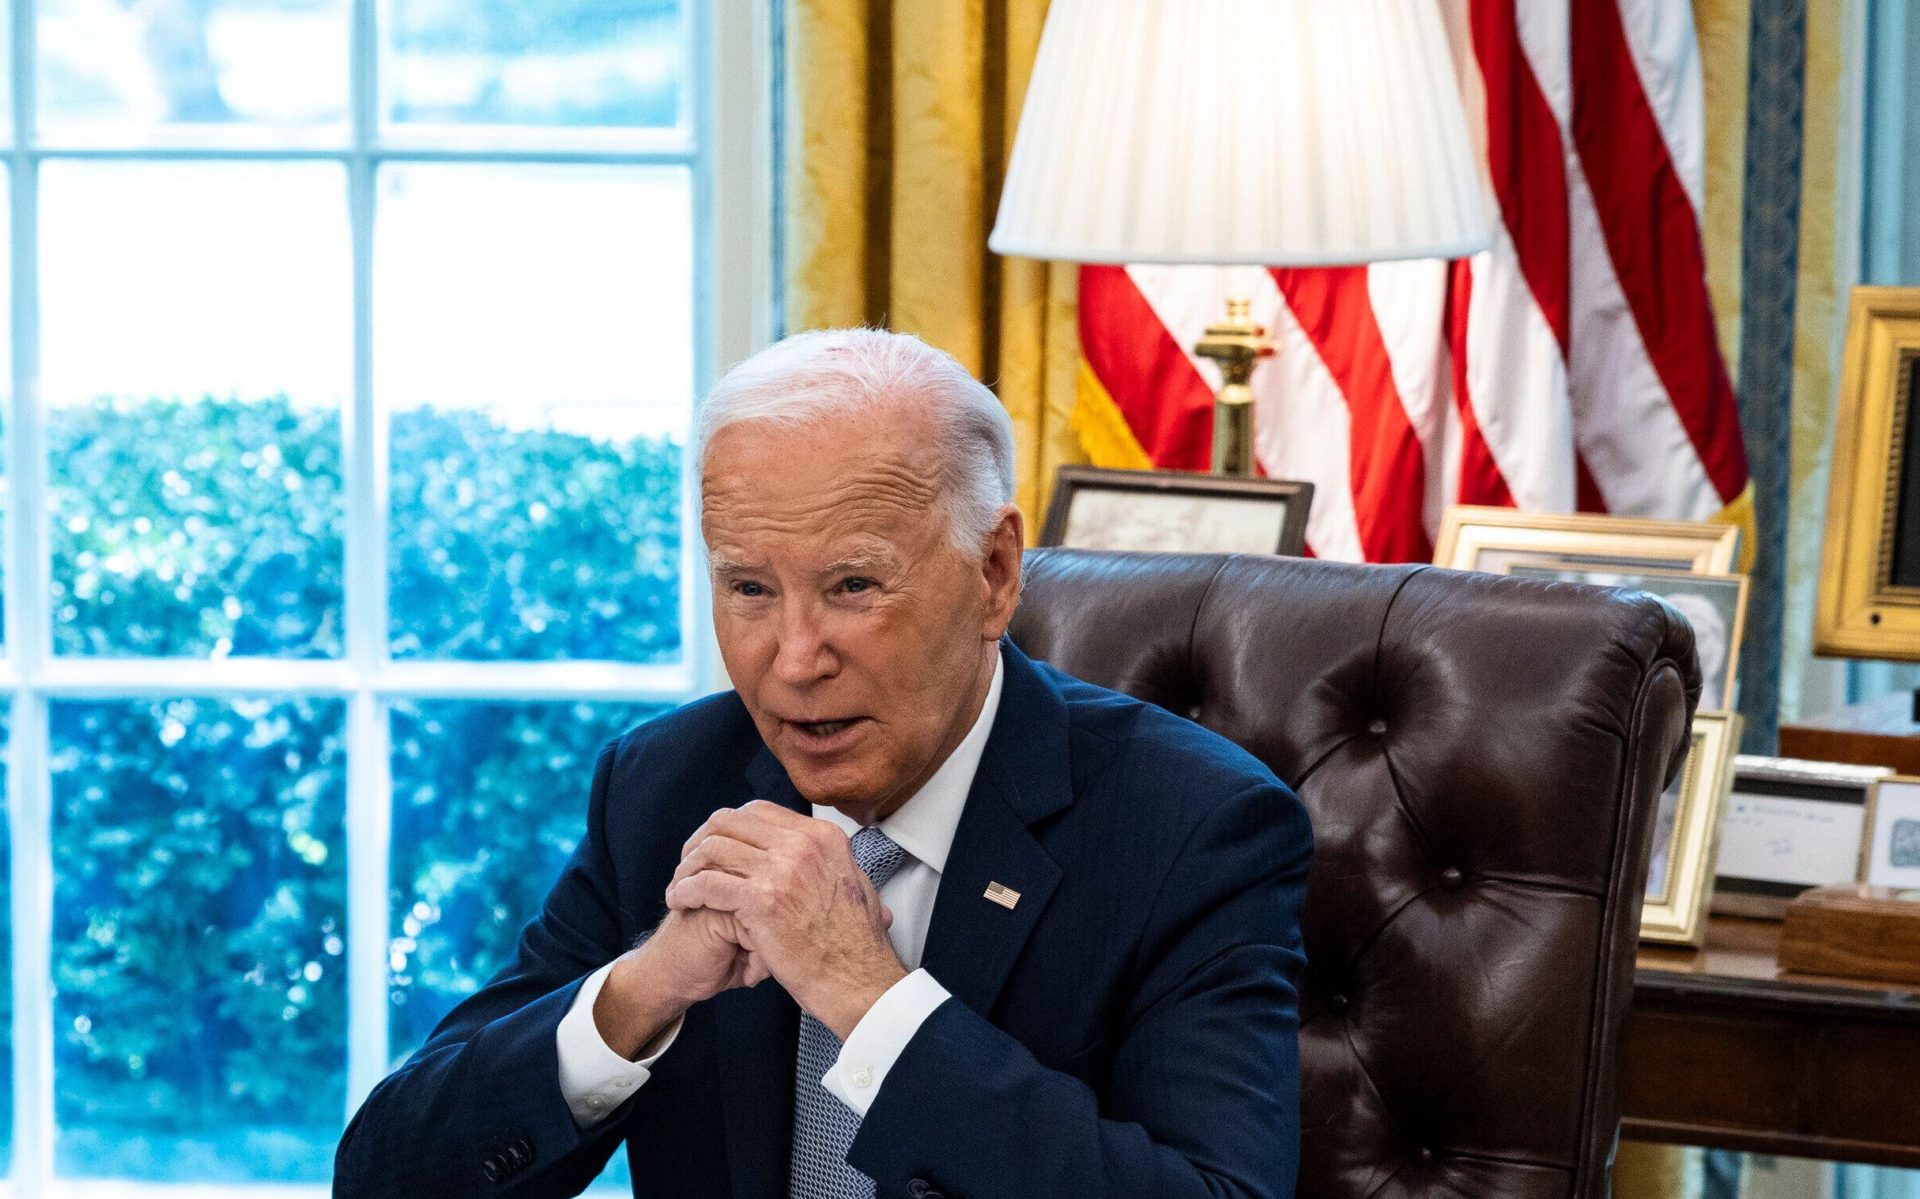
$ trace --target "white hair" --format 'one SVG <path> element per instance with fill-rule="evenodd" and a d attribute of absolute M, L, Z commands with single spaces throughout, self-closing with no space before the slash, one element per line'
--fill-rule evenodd
<path fill-rule="evenodd" d="M 856 415 L 905 396 L 925 406 L 934 415 L 934 448 L 942 466 L 939 487 L 954 547 L 968 555 L 983 554 L 1002 507 L 1012 502 L 1014 493 L 1013 426 L 1003 404 L 953 357 L 912 335 L 868 327 L 804 332 L 779 341 L 735 365 L 714 385 L 696 415 L 692 458 L 696 472 L 703 472 L 706 450 L 717 431 L 732 424 L 753 421 L 791 427 L 835 416 Z"/>

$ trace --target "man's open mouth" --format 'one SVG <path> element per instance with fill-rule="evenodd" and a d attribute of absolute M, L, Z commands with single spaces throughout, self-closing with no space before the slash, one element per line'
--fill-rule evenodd
<path fill-rule="evenodd" d="M 794 722 L 798 727 L 812 735 L 819 736 L 829 736 L 853 725 L 861 718 L 855 717 L 832 720 L 805 722 Z"/>
<path fill-rule="evenodd" d="M 853 717 L 814 721 L 789 721 L 788 723 L 802 735 L 804 741 L 824 745 L 832 742 L 840 736 L 864 722 L 866 717 Z"/>

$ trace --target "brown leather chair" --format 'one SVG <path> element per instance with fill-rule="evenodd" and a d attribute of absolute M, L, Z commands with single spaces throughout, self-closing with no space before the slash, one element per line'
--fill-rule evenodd
<path fill-rule="evenodd" d="M 1010 632 L 1022 649 L 1072 674 L 1183 713 L 1251 750 L 1301 795 L 1313 819 L 1317 848 L 1302 925 L 1308 961 L 1302 987 L 1303 1199 L 1373 1196 L 1605 1196 L 1618 1124 L 1617 1080 L 1654 809 L 1661 789 L 1681 766 L 1700 685 L 1690 629 L 1668 606 L 1645 594 L 1416 567 L 1368 567 L 1264 556 L 1112 554 L 1048 548 L 1027 553 L 1024 596 Z"/>

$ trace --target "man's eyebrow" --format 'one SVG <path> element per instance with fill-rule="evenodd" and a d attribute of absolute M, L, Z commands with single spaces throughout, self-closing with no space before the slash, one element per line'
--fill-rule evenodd
<path fill-rule="evenodd" d="M 890 551 L 878 549 L 870 549 L 851 552 L 820 570 L 821 575 L 889 569 L 897 564 L 897 556 Z"/>
<path fill-rule="evenodd" d="M 870 549 L 851 552 L 821 568 L 817 573 L 823 576 L 851 571 L 884 570 L 898 565 L 897 555 L 888 550 Z M 709 553 L 708 560 L 709 570 L 715 574 L 735 574 L 751 572 L 763 568 L 757 565 L 739 562 L 717 553 Z"/>
<path fill-rule="evenodd" d="M 709 571 L 715 574 L 736 574 L 750 571 L 756 568 L 748 564 L 735 561 L 721 554 L 710 553 L 708 557 Z"/>

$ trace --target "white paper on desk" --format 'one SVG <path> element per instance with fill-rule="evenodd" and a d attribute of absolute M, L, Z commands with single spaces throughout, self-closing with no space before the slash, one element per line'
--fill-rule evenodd
<path fill-rule="evenodd" d="M 1853 881 L 1857 876 L 1865 816 L 1864 806 L 1791 797 L 1749 794 L 1734 790 L 1729 796 L 1722 817 L 1718 875 L 1812 886 Z"/>

